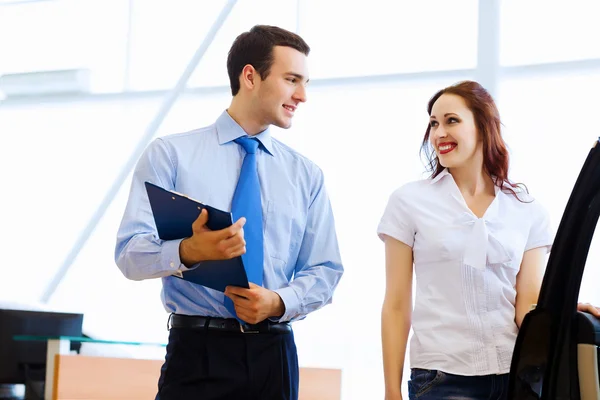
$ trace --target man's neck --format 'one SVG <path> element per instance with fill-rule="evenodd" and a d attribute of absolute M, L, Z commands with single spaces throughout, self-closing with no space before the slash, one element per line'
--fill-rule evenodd
<path fill-rule="evenodd" d="M 234 97 L 229 108 L 227 110 L 228 113 L 237 124 L 250 136 L 254 136 L 262 132 L 268 128 L 268 125 L 266 126 L 262 123 L 256 120 L 255 113 L 250 110 L 245 104 L 242 104 L 242 100 Z"/>

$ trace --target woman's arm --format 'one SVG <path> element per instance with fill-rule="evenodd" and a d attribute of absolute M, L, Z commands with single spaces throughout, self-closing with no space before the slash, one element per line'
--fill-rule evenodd
<path fill-rule="evenodd" d="M 386 399 L 401 399 L 401 383 L 408 337 L 411 324 L 412 300 L 413 253 L 411 247 L 386 235 L 385 241 L 386 273 L 386 288 L 385 297 L 382 309 L 382 343 Z"/>
<path fill-rule="evenodd" d="M 537 304 L 543 278 L 546 261 L 546 247 L 541 247 L 525 251 L 520 271 L 517 276 L 516 291 L 517 292 L 515 321 L 519 329 L 525 316 L 530 311 L 532 304 Z M 594 306 L 588 303 L 578 303 L 577 307 L 578 311 L 587 312 L 600 319 L 600 308 Z"/>
<path fill-rule="evenodd" d="M 547 247 L 539 247 L 526 251 L 524 254 L 520 269 L 516 281 L 516 293 L 515 322 L 519 328 L 526 314 L 531 310 L 531 306 L 537 304 L 540 290 L 543 278 L 546 261 Z"/>

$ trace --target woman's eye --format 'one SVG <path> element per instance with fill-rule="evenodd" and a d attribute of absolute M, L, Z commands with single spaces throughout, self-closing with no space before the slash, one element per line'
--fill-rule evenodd
<path fill-rule="evenodd" d="M 450 117 L 448 120 L 448 123 L 458 123 L 458 120 L 455 118 L 454 117 Z"/>
<path fill-rule="evenodd" d="M 437 126 L 438 122 L 436 121 L 430 121 L 430 126 L 433 127 Z"/>

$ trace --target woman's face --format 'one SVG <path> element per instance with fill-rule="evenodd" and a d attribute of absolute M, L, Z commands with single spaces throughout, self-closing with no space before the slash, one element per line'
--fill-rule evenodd
<path fill-rule="evenodd" d="M 451 94 L 442 94 L 434 104 L 431 111 L 430 120 L 430 142 L 435 151 L 442 166 L 449 169 L 462 167 L 470 163 L 478 156 L 482 155 L 482 148 L 472 111 L 468 108 L 463 98 L 457 95 Z"/>

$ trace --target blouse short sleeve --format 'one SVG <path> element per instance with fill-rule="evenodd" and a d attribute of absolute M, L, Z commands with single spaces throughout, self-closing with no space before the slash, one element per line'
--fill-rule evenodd
<path fill-rule="evenodd" d="M 527 241 L 525 251 L 540 247 L 546 247 L 549 253 L 553 242 L 554 236 L 551 226 L 551 222 L 548 211 L 538 202 L 534 200 L 532 204 L 534 207 L 532 214 L 532 219 Z"/>
<path fill-rule="evenodd" d="M 413 248 L 416 233 L 409 206 L 410 203 L 407 198 L 408 193 L 405 187 L 401 187 L 392 193 L 379 224 L 377 229 L 377 233 L 381 240 L 385 240 L 385 236 L 391 237 Z"/>

